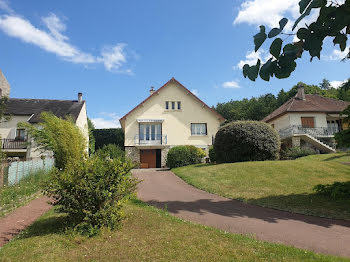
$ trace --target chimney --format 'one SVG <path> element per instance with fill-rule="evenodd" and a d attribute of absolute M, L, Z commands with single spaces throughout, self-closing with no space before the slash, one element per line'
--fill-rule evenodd
<path fill-rule="evenodd" d="M 80 91 L 78 94 L 78 102 L 81 103 L 83 101 L 82 94 Z"/>
<path fill-rule="evenodd" d="M 304 86 L 300 84 L 299 84 L 297 88 L 297 93 L 296 97 L 301 100 L 305 100 L 305 95 Z"/>
<path fill-rule="evenodd" d="M 152 95 L 155 91 L 154 87 L 152 86 L 150 90 L 150 95 Z"/>

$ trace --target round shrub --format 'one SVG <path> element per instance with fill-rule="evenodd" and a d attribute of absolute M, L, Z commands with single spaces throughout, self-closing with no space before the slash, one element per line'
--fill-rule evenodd
<path fill-rule="evenodd" d="M 277 159 L 280 148 L 280 143 L 279 136 L 275 130 L 269 125 L 265 123 L 256 121 L 237 121 L 224 125 L 217 133 L 215 139 L 214 148 L 216 156 L 216 161 L 220 163 L 242 162 L 247 161 L 256 161 L 273 160 Z"/>
<path fill-rule="evenodd" d="M 177 146 L 170 149 L 167 156 L 167 166 L 170 168 L 174 168 L 188 165 L 200 163 L 202 159 L 206 155 L 204 151 L 201 149 L 194 146 Z"/>

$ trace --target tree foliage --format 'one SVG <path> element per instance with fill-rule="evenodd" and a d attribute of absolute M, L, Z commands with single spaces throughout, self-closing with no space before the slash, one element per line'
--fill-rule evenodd
<path fill-rule="evenodd" d="M 86 141 L 78 127 L 76 126 L 71 118 L 63 119 L 57 117 L 51 113 L 43 112 L 41 115 L 41 119 L 40 128 L 27 123 L 21 123 L 20 126 L 26 128 L 28 133 L 34 140 L 35 146 L 42 152 L 52 151 L 55 159 L 55 164 L 58 169 L 65 169 L 65 168 L 69 162 L 82 161 L 86 158 Z"/>
<path fill-rule="evenodd" d="M 93 123 L 90 118 L 87 118 L 88 124 L 89 140 L 89 155 L 91 155 L 95 153 L 95 138 L 93 134 L 93 130 L 95 130 L 95 127 Z"/>
<path fill-rule="evenodd" d="M 109 145 L 105 145 L 101 148 L 96 151 L 96 155 L 101 158 L 118 159 L 118 158 L 124 160 L 125 160 L 125 152 L 118 146 L 114 144 L 107 144 Z"/>
<path fill-rule="evenodd" d="M 270 93 L 259 97 L 254 97 L 250 99 L 245 99 L 238 101 L 231 100 L 231 101 L 224 103 L 218 103 L 215 108 L 223 117 L 229 121 L 238 120 L 261 120 L 279 107 L 291 98 L 297 93 L 297 84 L 293 88 L 288 91 L 281 89 L 279 93 L 276 96 Z M 325 89 L 320 86 L 312 85 L 307 85 L 303 83 L 298 83 L 298 85 L 303 85 L 306 94 L 317 94 L 322 96 L 336 99 L 340 99 L 346 101 L 350 101 L 350 89 L 345 88 L 350 85 L 350 81 L 349 81 L 337 89 L 332 87 Z"/>
<path fill-rule="evenodd" d="M 297 65 L 296 60 L 302 57 L 304 52 L 308 52 L 312 60 L 315 56 L 320 59 L 324 41 L 328 38 L 332 38 L 335 46 L 338 46 L 341 51 L 345 51 L 348 52 L 344 59 L 350 59 L 350 50 L 346 51 L 347 47 L 348 36 L 350 33 L 350 0 L 345 0 L 344 4 L 340 4 L 336 1 L 318 0 L 300 0 L 299 5 L 300 16 L 295 22 L 292 28 L 293 34 L 284 33 L 284 29 L 288 22 L 287 18 L 280 19 L 279 28 L 273 28 L 267 34 L 265 25 L 260 25 L 260 32 L 254 36 L 255 52 L 257 52 L 267 39 L 274 39 L 270 46 L 270 50 L 271 58 L 264 63 L 259 59 L 256 64 L 251 66 L 247 64 L 243 66 L 243 75 L 253 81 L 255 81 L 259 75 L 262 80 L 269 81 L 272 76 L 280 79 L 284 78 L 288 78 L 295 69 Z M 294 31 L 303 19 L 313 11 L 320 11 L 317 20 L 308 25 L 300 28 L 295 33 Z M 288 42 L 289 36 L 293 36 L 297 39 L 293 42 Z M 280 35 L 287 35 L 287 39 L 282 39 Z"/>
<path fill-rule="evenodd" d="M 126 162 L 121 159 L 109 159 L 97 157 L 93 157 L 82 161 L 74 161 L 69 163 L 64 171 L 54 169 L 51 176 L 44 189 L 45 194 L 54 199 L 53 204 L 58 207 L 57 211 L 66 213 L 74 227 L 77 231 L 90 236 L 95 235 L 101 227 L 107 227 L 112 229 L 119 225 L 123 217 L 122 208 L 123 204 L 130 196 L 135 191 L 137 183 L 136 179 L 132 178 L 129 172 L 133 166 L 130 162 Z"/>

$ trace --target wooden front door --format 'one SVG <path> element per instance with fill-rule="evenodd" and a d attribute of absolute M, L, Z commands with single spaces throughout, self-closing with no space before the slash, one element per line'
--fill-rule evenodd
<path fill-rule="evenodd" d="M 151 150 L 151 149 L 149 150 L 140 150 L 140 158 L 141 168 L 156 168 L 157 166 L 157 157 L 156 150 Z"/>
<path fill-rule="evenodd" d="M 315 126 L 314 122 L 314 118 L 312 117 L 301 117 L 301 121 L 303 129 L 304 128 L 314 128 Z"/>

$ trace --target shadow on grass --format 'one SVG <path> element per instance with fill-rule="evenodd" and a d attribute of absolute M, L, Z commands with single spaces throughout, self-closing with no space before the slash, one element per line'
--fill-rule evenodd
<path fill-rule="evenodd" d="M 346 153 L 348 154 L 340 155 L 336 155 L 325 159 L 322 161 L 331 161 L 337 159 L 339 159 L 350 156 L 350 153 Z"/>
<path fill-rule="evenodd" d="M 250 204 L 244 203 L 238 200 L 229 199 L 223 200 L 209 199 L 201 199 L 193 201 L 160 201 L 154 200 L 146 201 L 146 203 L 162 209 L 166 208 L 170 213 L 177 214 L 187 211 L 201 215 L 207 215 L 208 213 L 220 215 L 214 219 L 220 220 L 220 216 L 235 218 L 236 217 L 244 217 L 257 219 L 272 223 L 277 223 L 282 220 L 291 220 L 300 221 L 309 224 L 316 225 L 328 228 L 335 225 L 345 226 L 350 228 L 350 221 L 346 220 L 331 219 L 314 216 L 298 214 L 285 211 L 277 210 L 277 208 L 287 210 L 293 210 L 294 206 L 298 210 L 303 211 L 303 213 L 316 215 L 318 210 L 314 208 L 312 201 L 320 198 L 315 194 L 308 195 L 299 194 L 301 195 L 273 196 L 259 199 L 249 200 Z M 350 204 L 350 200 L 349 203 L 343 203 L 338 212 L 347 212 L 347 217 L 350 217 L 346 204 Z M 322 202 L 317 204 L 317 208 L 322 209 Z M 333 206 L 329 202 L 327 206 Z M 263 206 L 268 206 L 273 208 L 261 207 Z M 310 207 L 310 212 L 306 209 Z M 292 208 L 288 209 L 289 204 Z M 285 208 L 281 208 L 282 204 Z"/>
<path fill-rule="evenodd" d="M 73 228 L 72 223 L 65 214 L 55 213 L 53 211 L 49 211 L 49 213 L 45 215 L 28 227 L 26 231 L 22 233 L 19 237 L 20 239 L 33 237 L 36 236 L 41 236 L 53 234 L 63 234 L 68 230 L 66 229 L 71 229 Z"/>

